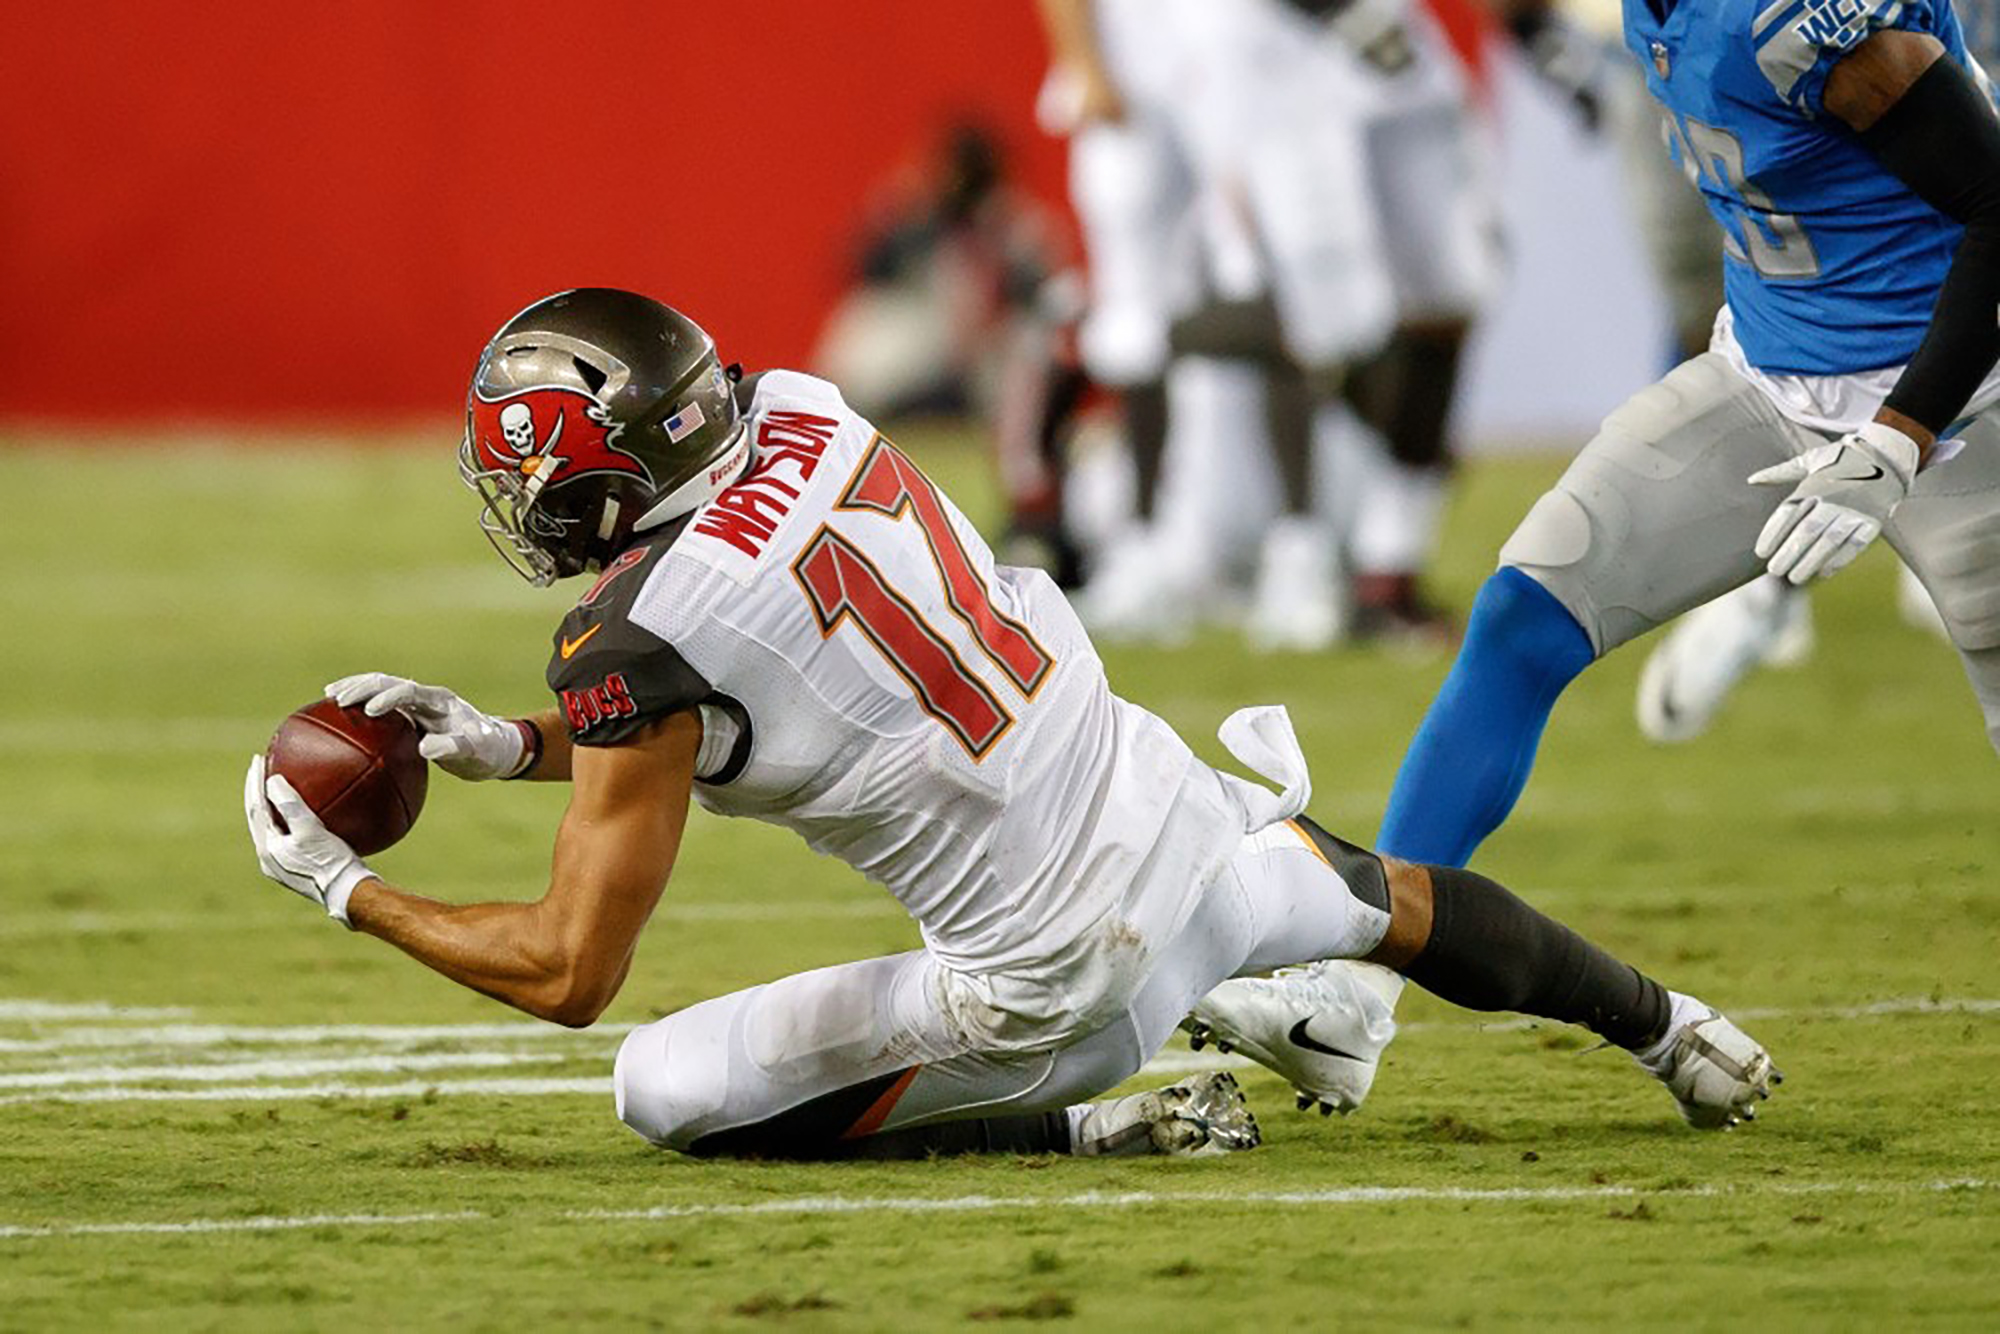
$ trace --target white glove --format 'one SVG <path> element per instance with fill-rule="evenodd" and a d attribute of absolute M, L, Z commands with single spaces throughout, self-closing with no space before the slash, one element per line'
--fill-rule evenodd
<path fill-rule="evenodd" d="M 367 715 L 378 717 L 394 709 L 425 732 L 419 746 L 420 754 L 457 778 L 476 781 L 515 776 L 530 759 L 526 734 L 519 724 L 481 712 L 447 688 L 422 684 L 378 672 L 348 676 L 325 686 L 325 694 L 344 708 L 364 703 Z"/>
<path fill-rule="evenodd" d="M 1756 556 L 1767 561 L 1769 572 L 1798 586 L 1844 569 L 1877 537 L 1895 505 L 1906 496 L 1921 459 L 1916 441 L 1894 427 L 1873 421 L 1846 436 L 1750 476 L 1749 483 L 1764 485 L 1796 484 L 1793 491 L 1768 520 L 1754 547 Z"/>
<path fill-rule="evenodd" d="M 283 776 L 266 776 L 264 756 L 253 757 L 246 778 L 244 800 L 250 834 L 263 874 L 322 907 L 329 916 L 352 929 L 346 910 L 353 890 L 362 881 L 375 875 L 344 841 L 329 831 Z M 281 831 L 272 816 L 272 805 L 287 827 Z"/>

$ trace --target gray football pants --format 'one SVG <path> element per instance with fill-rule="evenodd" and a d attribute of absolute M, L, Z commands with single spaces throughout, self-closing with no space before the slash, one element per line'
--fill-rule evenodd
<path fill-rule="evenodd" d="M 1822 444 L 1830 437 L 1790 422 L 1719 354 L 1706 353 L 1682 365 L 1614 411 L 1555 486 L 1539 500 L 1500 552 L 1500 562 L 1538 580 L 1577 618 L 1600 655 L 1757 576 L 1764 569 L 1753 550 L 1758 533 L 1790 488 L 1747 485 L 1749 474 Z M 2000 406 L 1981 414 L 1964 432 L 1959 454 L 1924 470 L 1885 528 L 1885 537 L 1930 593 L 1942 614 L 1982 709 L 1988 737 L 2000 750 Z"/>

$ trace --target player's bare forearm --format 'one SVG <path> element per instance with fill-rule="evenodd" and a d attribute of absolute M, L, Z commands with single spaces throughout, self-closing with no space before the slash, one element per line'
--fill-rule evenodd
<path fill-rule="evenodd" d="M 624 975 L 624 960 L 612 975 L 600 975 L 597 969 L 579 967 L 545 913 L 543 902 L 451 904 L 402 891 L 375 879 L 356 888 L 348 913 L 357 930 L 379 937 L 450 979 L 539 1018 L 575 1027 L 591 1023 L 613 996 Z"/>
<path fill-rule="evenodd" d="M 627 973 L 637 941 L 668 880 L 684 827 L 701 727 L 693 714 L 683 712 L 656 723 L 623 746 L 570 751 L 575 786 L 557 838 L 549 890 L 531 903 L 448 904 L 368 879 L 355 890 L 346 908 L 356 929 L 377 936 L 454 981 L 544 1019 L 574 1027 L 592 1023 L 615 996 Z"/>
<path fill-rule="evenodd" d="M 572 743 L 566 730 L 559 710 L 552 708 L 520 720 L 533 726 L 539 735 L 540 751 L 527 770 L 519 775 L 521 779 L 531 781 L 570 781 L 572 776 Z"/>

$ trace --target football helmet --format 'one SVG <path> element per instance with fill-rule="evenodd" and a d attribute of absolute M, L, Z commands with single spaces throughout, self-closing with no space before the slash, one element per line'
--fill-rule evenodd
<path fill-rule="evenodd" d="M 723 369 L 709 334 L 679 312 L 644 296 L 613 288 L 563 291 L 534 303 L 508 321 L 485 346 L 472 378 L 459 460 L 462 478 L 484 501 L 479 524 L 503 559 L 533 585 L 598 570 L 640 532 L 687 514 L 739 478 L 751 463 L 751 441 L 734 396 L 734 371 Z"/>

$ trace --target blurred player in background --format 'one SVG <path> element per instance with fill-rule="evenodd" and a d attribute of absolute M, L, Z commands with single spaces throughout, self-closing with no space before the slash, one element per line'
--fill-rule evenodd
<path fill-rule="evenodd" d="M 1421 5 L 1270 0 L 1151 4 L 1114 0 L 1043 0 L 1058 63 L 1052 89 L 1070 99 L 1073 197 L 1084 220 L 1092 289 L 1082 351 L 1093 374 L 1128 387 L 1137 478 L 1136 529 L 1112 549 L 1084 610 L 1109 631 L 1179 629 L 1209 573 L 1201 528 L 1242 524 L 1224 509 L 1242 496 L 1178 492 L 1192 510 L 1159 522 L 1160 457 L 1169 437 L 1164 405 L 1175 358 L 1202 357 L 1258 370 L 1260 411 L 1235 429 L 1173 429 L 1176 467 L 1216 471 L 1189 451 L 1215 450 L 1245 469 L 1244 436 L 1261 433 L 1279 472 L 1278 513 L 1264 531 L 1245 627 L 1256 648 L 1323 648 L 1348 626 L 1344 562 L 1352 567 L 1353 630 L 1364 636 L 1449 636 L 1449 621 L 1421 595 L 1417 577 L 1433 546 L 1450 460 L 1449 424 L 1464 339 L 1499 275 L 1497 219 L 1470 115 L 1465 75 L 1437 23 Z M 1316 451 L 1338 480 L 1315 482 Z"/>
<path fill-rule="evenodd" d="M 1597 656 L 1766 571 L 1795 585 L 1838 572 L 1882 533 L 1929 590 L 1951 634 L 1995 747 L 2000 747 L 2000 337 L 2000 123 L 1951 8 L 1891 1 L 1835 10 L 1759 0 L 1635 0 L 1626 7 L 1626 37 L 1664 107 L 1673 152 L 1698 170 L 1706 203 L 1726 234 L 1726 301 L 1711 348 L 1622 406 L 1500 551 L 1501 568 L 1482 589 L 1458 660 L 1409 748 L 1379 838 L 1385 850 L 1413 859 L 1461 865 L 1515 805 L 1556 697 Z M 1821 764 L 1844 761 L 1837 728 L 1811 758 Z"/>
<path fill-rule="evenodd" d="M 1097 1154 L 1221 1152 L 1255 1145 L 1256 1126 L 1226 1073 L 1109 1101 L 1087 1100 L 1136 1073 L 1195 1004 L 1233 975 L 1329 957 L 1372 959 L 1459 1003 L 1579 1022 L 1634 1053 L 1699 1127 L 1733 1125 L 1777 1079 L 1761 1047 L 1701 1002 L 1667 990 L 1476 874 L 1382 859 L 1328 835 L 1301 815 L 1311 790 L 1305 761 L 1282 708 L 1240 710 L 1222 726 L 1224 745 L 1280 792 L 1208 768 L 1163 721 L 1113 696 L 1082 625 L 1044 574 L 1000 565 L 952 502 L 823 380 L 775 370 L 737 382 L 701 328 L 634 293 L 592 288 L 547 297 L 510 320 L 484 350 L 474 375 L 460 469 L 485 502 L 480 524 L 530 582 L 596 576 L 558 629 L 546 676 L 562 707 L 518 721 L 487 716 L 447 690 L 373 672 L 328 687 L 339 703 L 403 712 L 426 732 L 422 753 L 461 777 L 570 780 L 548 891 L 538 901 L 449 905 L 388 886 L 255 759 L 246 780 L 246 815 L 262 870 L 348 926 L 383 938 L 447 977 L 546 1020 L 588 1025 L 615 996 L 674 865 L 690 803 L 783 826 L 889 889 L 922 928 L 922 949 L 813 971 L 696 1004 L 628 1034 L 614 1069 L 619 1116 L 651 1141 L 695 1154 L 814 1159 L 985 1150 Z M 1346 995 L 1320 984 L 1302 1009 L 1282 984 L 1247 978 L 1199 1012 L 1207 1034 L 1243 1047 L 1317 1098 L 1362 1089 L 1391 1026 L 1382 997 L 1351 973 Z"/>
<path fill-rule="evenodd" d="M 1110 544 L 1081 601 L 1086 617 L 1112 634 L 1171 635 L 1186 616 L 1188 565 L 1154 523 L 1165 446 L 1170 330 L 1204 295 L 1198 209 L 1218 197 L 1241 211 L 1258 240 L 1283 341 L 1323 398 L 1338 392 L 1352 363 L 1380 347 L 1392 324 L 1394 294 L 1380 265 L 1375 218 L 1366 207 L 1366 164 L 1351 93 L 1324 78 L 1315 25 L 1278 0 L 1040 0 L 1056 59 L 1044 118 L 1072 130 L 1072 197 L 1085 229 L 1091 288 L 1080 341 L 1084 366 L 1098 381 L 1122 391 L 1134 463 L 1134 523 Z M 1269 433 L 1281 481 L 1281 514 L 1264 532 L 1246 629 L 1252 643 L 1263 648 L 1321 648 L 1338 638 L 1343 619 L 1336 536 L 1315 512 L 1310 433 L 1275 421 Z"/>

